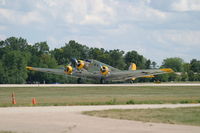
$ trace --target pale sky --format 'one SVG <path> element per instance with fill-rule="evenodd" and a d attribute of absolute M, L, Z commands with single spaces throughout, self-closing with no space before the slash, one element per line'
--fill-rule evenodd
<path fill-rule="evenodd" d="M 43 41 L 47 41 L 51 49 L 58 48 L 62 46 L 70 40 L 74 40 L 82 44 L 92 47 L 104 48 L 108 50 L 115 49 L 120 49 L 126 51 L 136 50 L 140 54 L 144 55 L 148 59 L 155 61 L 160 64 L 163 59 L 171 57 L 181 57 L 187 62 L 194 58 L 200 59 L 200 0 L 0 0 L 0 41 L 12 36 L 25 38 L 31 44 Z"/>

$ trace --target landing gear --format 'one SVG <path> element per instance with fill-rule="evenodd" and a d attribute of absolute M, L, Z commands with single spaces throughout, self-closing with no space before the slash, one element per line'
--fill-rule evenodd
<path fill-rule="evenodd" d="M 130 79 L 129 81 L 132 85 L 133 84 L 138 82 L 135 80 Z"/>
<path fill-rule="evenodd" d="M 105 84 L 106 82 L 104 78 L 101 78 L 100 81 L 101 84 Z"/>
<path fill-rule="evenodd" d="M 80 78 L 78 78 L 77 81 L 78 84 L 81 84 L 82 83 L 82 79 Z"/>
<path fill-rule="evenodd" d="M 135 82 L 132 80 L 130 80 L 130 83 L 133 84 Z"/>

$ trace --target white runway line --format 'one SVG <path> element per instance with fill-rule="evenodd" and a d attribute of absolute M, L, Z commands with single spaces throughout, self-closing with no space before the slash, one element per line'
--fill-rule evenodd
<path fill-rule="evenodd" d="M 200 86 L 200 83 L 163 83 L 159 84 L 151 83 L 138 83 L 134 84 L 0 84 L 0 87 L 91 87 L 100 86 L 98 87 L 103 86 Z"/>

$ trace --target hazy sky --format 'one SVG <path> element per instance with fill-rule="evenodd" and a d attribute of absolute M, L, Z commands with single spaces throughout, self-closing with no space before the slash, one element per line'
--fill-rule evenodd
<path fill-rule="evenodd" d="M 0 41 L 12 36 L 26 38 L 28 42 L 32 44 L 41 41 L 47 41 L 49 44 L 51 49 L 60 47 L 70 40 L 74 40 L 90 47 L 102 47 L 108 50 L 113 49 L 120 49 L 126 51 L 135 50 L 146 57 L 159 63 L 160 64 L 164 58 L 171 57 L 180 57 L 188 62 L 193 58 L 200 59 L 200 0 L 0 0 Z"/>

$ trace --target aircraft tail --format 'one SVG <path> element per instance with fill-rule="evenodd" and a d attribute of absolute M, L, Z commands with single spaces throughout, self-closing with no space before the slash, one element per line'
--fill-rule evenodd
<path fill-rule="evenodd" d="M 130 67 L 129 65 L 129 70 L 135 71 L 137 68 L 136 64 L 135 63 L 131 63 Z"/>

